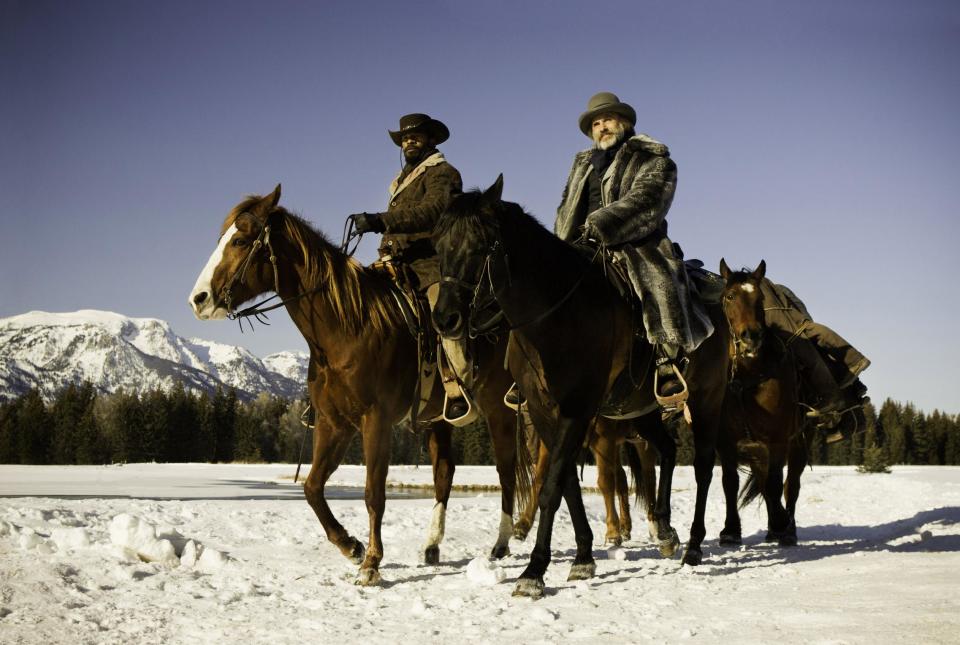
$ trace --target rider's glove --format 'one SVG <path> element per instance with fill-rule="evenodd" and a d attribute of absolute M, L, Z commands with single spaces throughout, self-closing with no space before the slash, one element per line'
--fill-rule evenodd
<path fill-rule="evenodd" d="M 353 221 L 356 232 L 360 234 L 370 232 L 381 233 L 385 232 L 386 228 L 382 220 L 382 213 L 364 213 L 352 214 L 350 217 Z"/>

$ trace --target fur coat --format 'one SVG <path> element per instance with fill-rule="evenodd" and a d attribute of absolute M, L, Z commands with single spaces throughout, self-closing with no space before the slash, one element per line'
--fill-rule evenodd
<path fill-rule="evenodd" d="M 587 214 L 588 192 L 588 176 L 592 169 L 590 160 L 592 149 L 576 154 L 557 214 L 555 233 L 564 240 L 572 242 L 580 237 L 580 227 L 586 225 L 594 236 L 610 248 L 617 262 L 624 266 L 635 293 L 641 301 L 643 319 L 648 338 L 652 343 L 676 345 L 690 353 L 713 332 L 713 327 L 674 247 L 667 235 L 666 215 L 672 201 L 676 185 L 677 170 L 666 146 L 644 134 L 636 134 L 623 143 L 601 179 L 603 207 Z"/>

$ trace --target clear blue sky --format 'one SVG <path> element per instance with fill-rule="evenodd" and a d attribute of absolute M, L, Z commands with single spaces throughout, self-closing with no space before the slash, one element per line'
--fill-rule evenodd
<path fill-rule="evenodd" d="M 591 94 L 609 89 L 637 108 L 638 129 L 668 144 L 679 167 L 678 193 L 669 215 L 671 237 L 715 271 L 722 255 L 732 266 L 755 265 L 765 257 L 771 278 L 789 285 L 805 300 L 814 316 L 846 336 L 875 362 L 864 378 L 874 397 L 914 401 L 922 408 L 960 412 L 960 343 L 957 338 L 960 224 L 960 3 L 953 1 L 746 1 L 538 2 L 205 2 L 0 0 L 0 317 L 32 310 L 60 311 L 93 308 L 166 319 L 178 333 L 243 345 L 259 354 L 306 347 L 284 313 L 273 316 L 274 326 L 241 335 L 233 322 L 196 322 L 186 304 L 187 294 L 215 244 L 221 219 L 246 193 L 265 193 L 282 181 L 283 203 L 338 240 L 345 214 L 385 209 L 387 185 L 400 165 L 399 152 L 386 135 L 402 114 L 422 110 L 448 123 L 453 137 L 441 147 L 469 186 L 486 185 L 503 171 L 506 198 L 519 202 L 550 226 L 574 152 L 589 145 L 575 123 Z M 376 253 L 372 239 L 359 252 L 366 261 Z"/>

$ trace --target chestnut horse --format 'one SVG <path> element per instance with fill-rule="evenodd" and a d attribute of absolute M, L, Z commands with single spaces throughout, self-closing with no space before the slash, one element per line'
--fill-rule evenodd
<path fill-rule="evenodd" d="M 591 531 L 585 514 L 575 463 L 588 431 L 619 376 L 632 366 L 640 366 L 638 393 L 644 398 L 636 408 L 647 413 L 657 409 L 652 384 L 653 346 L 640 339 L 634 344 L 634 318 L 630 303 L 621 297 L 599 267 L 575 247 L 554 236 L 516 204 L 502 201 L 502 176 L 486 192 L 474 191 L 456 196 L 435 229 L 434 241 L 440 260 L 442 278 L 439 298 L 432 316 L 439 333 L 454 340 L 477 328 L 478 303 L 492 297 L 512 330 L 508 364 L 526 398 L 534 426 L 548 448 L 550 464 L 539 496 L 540 520 L 530 562 L 517 581 L 514 594 L 540 598 L 544 592 L 543 576 L 550 562 L 553 522 L 562 497 L 566 501 L 575 531 L 576 552 L 569 579 L 587 579 L 595 574 Z M 727 375 L 726 322 L 715 306 L 709 312 L 717 330 L 690 355 L 687 370 L 689 397 L 685 414 L 692 418 L 697 486 L 696 509 L 683 562 L 694 565 L 701 561 L 706 501 L 714 465 L 718 430 Z M 659 530 L 669 530 L 669 517 L 658 518 Z M 669 493 L 656 501 L 669 512 Z"/>
<path fill-rule="evenodd" d="M 738 480 L 737 461 L 750 465 L 750 475 L 741 495 L 741 508 L 762 494 L 769 519 L 766 541 L 778 541 L 780 545 L 791 546 L 797 543 L 795 511 L 800 488 L 800 477 L 807 464 L 813 433 L 800 407 L 798 374 L 787 338 L 782 338 L 764 323 L 763 295 L 760 285 L 765 273 L 764 261 L 753 271 L 732 272 L 722 259 L 719 270 L 726 283 L 721 296 L 723 309 L 729 325 L 729 352 L 731 359 L 731 375 L 724 404 L 723 426 L 718 448 L 723 472 L 723 485 L 727 509 L 725 525 L 720 535 L 720 544 L 735 545 L 741 544 L 741 528 L 737 505 Z M 786 485 L 783 479 L 783 467 L 787 466 Z M 786 508 L 780 497 L 786 497 Z"/>
<path fill-rule="evenodd" d="M 188 301 L 200 320 L 223 319 L 234 313 L 234 306 L 270 291 L 276 292 L 310 349 L 308 388 L 316 419 L 313 434 L 313 461 L 303 489 L 329 540 L 348 558 L 360 566 L 356 584 L 371 585 L 380 582 L 379 565 L 383 556 L 381 533 L 392 426 L 404 418 L 418 398 L 418 344 L 402 316 L 390 279 L 380 272 L 361 266 L 298 217 L 279 206 L 280 185 L 269 196 L 250 196 L 232 209 L 223 223 L 219 243 L 201 273 Z M 501 519 L 493 557 L 508 554 L 517 474 L 522 482 L 530 480 L 517 458 L 515 425 L 512 413 L 500 399 L 510 384 L 510 376 L 503 367 L 504 343 L 477 342 L 476 349 L 486 368 L 477 373 L 475 399 L 488 426 L 493 441 L 502 492 Z M 360 431 L 366 467 L 365 499 L 369 517 L 369 541 L 367 549 L 336 520 L 324 496 L 325 483 L 339 465 L 354 434 Z M 434 477 L 436 505 L 422 559 L 428 563 L 438 563 L 446 509 L 454 472 L 449 424 L 432 421 L 428 439 Z M 438 384 L 420 419 L 439 419 L 441 414 L 442 391 Z"/>

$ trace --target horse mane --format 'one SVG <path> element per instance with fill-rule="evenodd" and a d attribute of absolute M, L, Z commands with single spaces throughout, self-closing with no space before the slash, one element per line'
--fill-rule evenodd
<path fill-rule="evenodd" d="M 392 327 L 402 326 L 404 322 L 391 293 L 392 287 L 386 280 L 344 253 L 321 232 L 315 229 L 301 217 L 277 205 L 272 212 L 281 214 L 283 234 L 302 254 L 304 266 L 302 277 L 304 289 L 317 291 L 334 313 L 343 330 L 356 335 L 369 325 L 380 335 Z M 235 217 L 244 212 L 254 212 L 263 198 L 252 194 L 232 210 L 226 222 L 232 222 Z"/>

